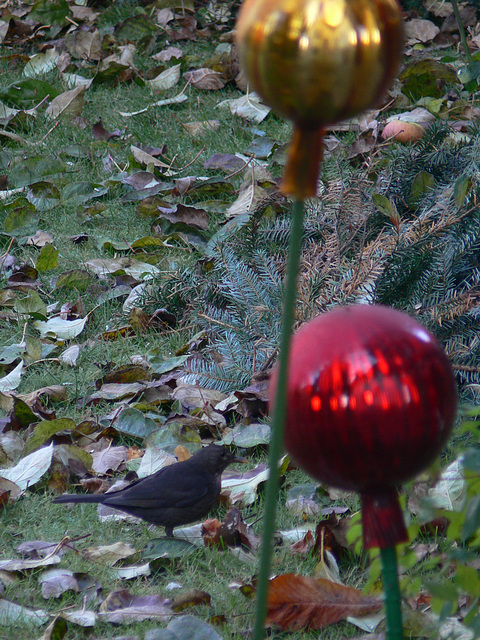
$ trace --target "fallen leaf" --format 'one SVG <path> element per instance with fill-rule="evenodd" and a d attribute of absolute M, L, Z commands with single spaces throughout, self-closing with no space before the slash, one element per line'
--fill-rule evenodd
<path fill-rule="evenodd" d="M 246 213 L 250 213 L 254 211 L 259 204 L 261 202 L 267 198 L 267 191 L 258 185 L 246 185 L 240 192 L 238 197 L 232 205 L 227 209 L 226 214 L 227 218 L 231 218 Z"/>
<path fill-rule="evenodd" d="M 220 121 L 216 120 L 207 120 L 203 121 L 197 121 L 193 122 L 183 123 L 183 127 L 194 137 L 199 136 L 205 133 L 217 131 L 221 125 Z"/>
<path fill-rule="evenodd" d="M 437 508 L 460 512 L 464 507 L 467 497 L 467 485 L 465 480 L 462 459 L 460 458 L 451 463 L 442 473 L 436 485 L 429 490 L 427 496 L 431 505 Z"/>
<path fill-rule="evenodd" d="M 108 545 L 103 545 L 95 547 L 90 547 L 83 552 L 84 556 L 96 562 L 100 562 L 106 565 L 111 566 L 115 565 L 118 561 L 135 555 L 136 550 L 128 544 L 119 541 Z"/>
<path fill-rule="evenodd" d="M 222 493 L 228 494 L 229 499 L 232 504 L 240 503 L 245 506 L 253 503 L 256 499 L 256 495 L 259 484 L 266 481 L 269 475 L 268 465 L 261 463 L 251 470 L 244 473 L 228 470 L 222 475 Z"/>
<path fill-rule="evenodd" d="M 184 640 L 188 639 L 207 640 L 223 640 L 213 627 L 197 617 L 193 616 L 182 616 L 180 617 L 175 617 L 168 625 L 166 629 L 170 640 Z"/>
<path fill-rule="evenodd" d="M 20 383 L 23 372 L 24 364 L 22 360 L 13 370 L 2 378 L 0 378 L 0 392 L 5 393 L 12 391 L 18 387 Z"/>
<path fill-rule="evenodd" d="M 177 459 L 171 454 L 161 449 L 151 447 L 147 447 L 137 470 L 137 476 L 140 478 L 146 477 L 156 472 L 165 467 L 176 463 Z"/>
<path fill-rule="evenodd" d="M 61 617 L 70 622 L 76 625 L 89 628 L 95 626 L 97 618 L 97 614 L 92 611 L 86 610 L 83 608 L 79 610 L 68 610 L 60 612 Z"/>
<path fill-rule="evenodd" d="M 59 357 L 60 361 L 72 367 L 76 365 L 78 357 L 80 353 L 81 347 L 78 345 L 72 345 L 66 349 L 61 353 Z"/>
<path fill-rule="evenodd" d="M 76 320 L 65 320 L 59 317 L 52 318 L 47 321 L 35 321 L 34 325 L 42 337 L 54 337 L 63 340 L 67 340 L 72 339 L 79 335 L 84 329 L 88 319 L 88 315 L 84 317 Z"/>
<path fill-rule="evenodd" d="M 131 145 L 130 149 L 134 158 L 138 163 L 143 164 L 148 166 L 150 164 L 156 167 L 164 168 L 168 168 L 171 166 L 163 162 L 162 162 L 157 158 L 136 146 L 135 145 Z"/>
<path fill-rule="evenodd" d="M 23 490 L 37 483 L 50 467 L 53 454 L 53 443 L 46 447 L 44 447 L 22 458 L 15 466 L 5 469 L 0 469 L 0 476 L 15 483 Z"/>
<path fill-rule="evenodd" d="M 204 604 L 209 606 L 211 602 L 211 597 L 209 593 L 198 589 L 191 589 L 179 595 L 173 600 L 172 605 L 173 611 L 178 612 L 190 607 Z"/>
<path fill-rule="evenodd" d="M 162 72 L 151 80 L 146 81 L 147 86 L 148 86 L 155 91 L 166 91 L 174 87 L 178 82 L 180 78 L 181 72 L 181 66 L 182 65 L 178 64 Z"/>
<path fill-rule="evenodd" d="M 87 574 L 81 573 L 77 573 L 65 568 L 52 568 L 43 572 L 39 578 L 39 582 L 41 585 L 42 597 L 45 599 L 58 598 L 65 592 L 70 590 L 79 593 L 89 590 L 99 590 L 99 584 Z"/>
<path fill-rule="evenodd" d="M 218 90 L 224 87 L 227 81 L 223 73 L 207 68 L 202 68 L 192 71 L 184 72 L 184 79 L 197 89 L 210 90 Z"/>
<path fill-rule="evenodd" d="M 258 95 L 254 93 L 250 93 L 237 99 L 230 99 L 223 101 L 217 105 L 217 108 L 229 108 L 232 114 L 241 117 L 259 124 L 266 118 L 271 109 L 269 107 L 262 103 Z"/>
<path fill-rule="evenodd" d="M 410 45 L 420 42 L 424 43 L 432 40 L 440 33 L 440 29 L 434 23 L 429 20 L 413 18 L 405 22 L 405 32 L 407 44 Z"/>
<path fill-rule="evenodd" d="M 38 75 L 42 75 L 47 73 L 56 67 L 56 62 L 59 57 L 59 54 L 56 48 L 50 48 L 43 53 L 39 53 L 32 56 L 23 69 L 23 76 L 29 78 L 34 77 Z"/>
<path fill-rule="evenodd" d="M 167 62 L 174 58 L 179 59 L 183 57 L 183 52 L 180 48 L 172 46 L 167 47 L 167 48 L 152 56 L 152 59 L 159 62 Z"/>
<path fill-rule="evenodd" d="M 22 543 L 15 548 L 16 553 L 26 558 L 35 559 L 43 558 L 51 555 L 58 547 L 58 543 L 52 542 L 47 542 L 39 540 L 27 541 Z M 62 555 L 65 550 L 65 546 L 57 551 L 58 555 Z"/>
<path fill-rule="evenodd" d="M 62 93 L 52 100 L 45 112 L 48 117 L 55 119 L 65 115 L 72 116 L 80 116 L 83 110 L 85 90 L 85 86 L 77 86 L 77 87 Z"/>
<path fill-rule="evenodd" d="M 101 451 L 93 452 L 92 457 L 93 461 L 92 466 L 93 471 L 100 474 L 106 474 L 112 471 L 116 471 L 120 465 L 126 461 L 127 457 L 127 448 L 123 446 L 117 446 L 115 447 L 109 447 Z"/>
<path fill-rule="evenodd" d="M 131 565 L 113 570 L 112 574 L 120 579 L 125 580 L 133 579 L 138 577 L 147 576 L 151 574 L 150 563 L 146 563 L 141 565 Z"/>
<path fill-rule="evenodd" d="M 15 603 L 2 598 L 0 601 L 0 627 L 8 628 L 27 625 L 25 624 L 40 626 L 47 623 L 50 617 L 47 613 L 39 609 L 35 610 L 27 608 Z"/>
<path fill-rule="evenodd" d="M 178 529 L 176 529 L 174 538 L 161 538 L 149 540 L 146 545 L 141 557 L 145 561 L 150 561 L 177 558 L 183 558 L 188 556 L 197 551 L 198 547 L 194 542 L 178 537 Z M 196 525 L 195 528 L 199 533 L 201 525 Z"/>
<path fill-rule="evenodd" d="M 161 619 L 170 618 L 172 614 L 171 601 L 159 595 L 136 596 L 132 594 L 127 590 L 121 590 L 110 593 L 103 602 L 100 608 L 99 616 L 105 621 L 117 624 L 143 620 L 161 618 Z"/>
<path fill-rule="evenodd" d="M 321 629 L 348 617 L 370 614 L 380 610 L 384 604 L 377 598 L 364 595 L 360 590 L 342 585 L 323 579 L 315 579 L 293 574 L 286 574 L 278 576 L 270 581 L 268 596 L 268 608 L 267 623 L 278 625 L 284 630 L 295 631 L 306 629 Z"/>
<path fill-rule="evenodd" d="M 204 522 L 202 526 L 202 534 L 205 546 L 225 548 L 230 547 L 244 546 L 250 548 L 257 545 L 256 540 L 250 538 L 246 525 L 238 508 L 232 506 L 221 523 L 215 519 L 209 519 Z"/>
<path fill-rule="evenodd" d="M 31 245 L 40 248 L 48 244 L 53 244 L 54 240 L 52 236 L 48 233 L 40 230 L 38 230 L 35 234 L 27 239 L 27 245 Z"/>
<path fill-rule="evenodd" d="M 51 565 L 58 564 L 62 561 L 60 555 L 50 555 L 44 558 L 34 559 L 22 559 L 0 560 L 0 571 L 20 571 L 31 570 L 40 568 Z"/>

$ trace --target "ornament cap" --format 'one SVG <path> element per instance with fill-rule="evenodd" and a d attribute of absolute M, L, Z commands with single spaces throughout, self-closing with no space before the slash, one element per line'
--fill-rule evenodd
<path fill-rule="evenodd" d="M 399 503 L 397 489 L 392 487 L 382 491 L 370 492 L 361 492 L 362 514 L 362 521 L 364 544 L 365 548 L 379 547 L 384 548 L 391 547 L 408 541 L 408 536 L 402 511 Z"/>
<path fill-rule="evenodd" d="M 323 142 L 324 128 L 309 129 L 295 125 L 288 153 L 288 159 L 280 189 L 286 195 L 290 195 L 300 200 L 317 195 L 318 176 L 323 156 Z"/>

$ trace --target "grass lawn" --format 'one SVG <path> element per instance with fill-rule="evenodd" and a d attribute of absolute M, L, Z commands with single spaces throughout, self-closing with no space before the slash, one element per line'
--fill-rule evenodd
<path fill-rule="evenodd" d="M 119 578 L 118 566 L 140 565 L 144 548 L 163 535 L 163 530 L 124 520 L 101 521 L 92 505 L 54 505 L 51 498 L 60 493 L 99 488 L 101 483 L 137 470 L 146 450 L 183 454 L 211 442 L 224 442 L 247 457 L 253 478 L 267 458 L 265 375 L 275 358 L 290 206 L 278 189 L 292 126 L 274 113 L 257 122 L 255 97 L 248 96 L 246 119 L 220 103 L 245 97 L 231 34 L 236 3 L 160 3 L 147 6 L 125 0 L 91 6 L 41 0 L 33 6 L 7 2 L 0 19 L 0 307 L 0 466 L 8 469 L 54 443 L 53 456 L 46 471 L 35 478 L 36 457 L 25 472 L 30 479 L 18 497 L 0 476 L 0 600 L 54 616 L 74 610 L 102 611 L 101 602 L 116 591 L 174 599 L 186 593 L 187 607 L 179 606 L 168 618 L 130 619 L 114 624 L 97 615 L 92 627 L 58 620 L 54 630 L 0 609 L 1 636 L 14 632 L 26 639 L 151 638 L 146 632 L 166 626 L 171 616 L 192 615 L 211 624 L 222 638 L 245 638 L 253 625 L 254 600 L 249 590 L 259 569 L 257 539 L 262 529 L 264 482 L 253 489 L 253 499 L 235 503 L 249 528 L 247 547 L 201 546 L 188 555 L 174 549 L 150 562 L 150 575 Z M 388 291 L 403 235 L 385 201 L 371 201 L 399 160 L 408 164 L 407 152 L 370 136 L 356 123 L 329 136 L 319 199 L 308 202 L 297 318 L 300 322 L 335 305 L 372 299 L 371 290 Z M 271 573 L 328 577 L 319 547 L 325 546 L 342 583 L 379 596 L 378 557 L 371 563 L 354 539 L 359 530 L 359 498 L 320 487 L 291 464 L 283 473 L 277 516 L 278 539 Z M 476 567 L 476 536 L 470 546 L 461 531 L 479 516 L 466 513 L 465 502 L 449 515 L 435 503 L 431 512 L 452 522 L 448 535 L 437 523 L 433 536 L 417 524 L 423 508 L 412 509 L 411 496 L 434 485 L 434 471 L 402 495 L 413 543 L 400 549 L 408 637 L 430 637 L 430 606 L 445 617 L 454 615 L 477 630 L 478 580 L 458 567 Z M 3 569 L 1 563 L 27 553 L 18 546 L 29 541 L 63 543 L 60 568 L 71 572 L 79 587 L 46 599 L 41 591 L 51 566 Z M 322 630 L 268 631 L 275 638 L 337 640 L 362 636 L 363 630 L 343 620 Z M 474 178 L 466 185 L 457 178 L 458 223 L 475 207 Z M 130 545 L 134 554 L 114 565 L 104 556 L 92 557 L 91 549 L 120 542 Z M 459 434 L 442 462 L 449 463 L 476 439 L 476 422 Z M 473 374 L 461 360 L 465 399 L 476 404 Z M 329 509 L 351 525 L 348 542 L 339 534 Z M 438 179 L 416 193 L 422 204 L 445 183 Z M 254 424 L 259 430 L 232 443 L 231 433 Z M 401 305 L 414 308 L 416 292 L 403 287 Z M 216 72 L 203 84 L 187 73 L 204 69 Z M 479 500 L 473 470 L 466 489 L 469 500 Z M 419 316 L 445 327 L 426 303 Z M 442 584 L 452 577 L 452 593 L 431 586 L 438 574 Z M 207 592 L 211 600 L 197 605 L 192 590 Z M 476 103 L 477 91 L 464 86 L 462 97 Z M 228 511 L 225 500 L 211 516 L 222 520 Z M 472 308 L 470 283 L 462 301 Z M 421 282 L 419 269 L 411 268 L 412 281 Z M 440 222 L 431 235 L 442 242 Z M 459 545 L 467 555 L 447 555 Z M 474 239 L 467 248 L 470 261 L 476 246 Z M 386 115 L 381 110 L 376 116 L 383 125 Z M 408 235 L 404 247 L 417 246 Z M 401 110 L 398 94 L 392 112 Z"/>

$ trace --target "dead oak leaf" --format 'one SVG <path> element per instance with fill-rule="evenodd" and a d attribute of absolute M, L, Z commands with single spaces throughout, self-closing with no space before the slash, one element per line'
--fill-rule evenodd
<path fill-rule="evenodd" d="M 381 601 L 374 597 L 364 595 L 361 591 L 354 588 L 338 584 L 325 579 L 316 579 L 293 574 L 287 574 L 278 576 L 270 581 L 268 597 L 268 607 L 267 624 L 279 625 L 283 630 L 320 629 L 350 616 L 356 617 L 373 613 L 381 609 L 383 605 Z"/>

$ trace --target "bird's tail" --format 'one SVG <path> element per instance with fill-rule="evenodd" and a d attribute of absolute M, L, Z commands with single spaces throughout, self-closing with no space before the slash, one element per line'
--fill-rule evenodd
<path fill-rule="evenodd" d="M 54 503 L 102 503 L 106 497 L 102 494 L 65 494 L 56 497 L 53 500 Z"/>

